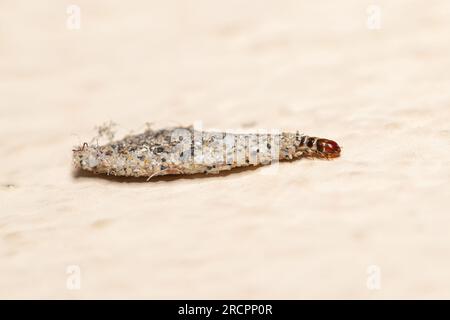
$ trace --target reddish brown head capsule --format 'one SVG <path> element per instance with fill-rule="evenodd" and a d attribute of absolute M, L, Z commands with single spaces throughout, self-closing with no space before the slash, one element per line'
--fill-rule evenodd
<path fill-rule="evenodd" d="M 322 153 L 325 157 L 330 158 L 332 158 L 339 157 L 341 150 L 339 146 L 335 141 L 327 139 L 318 139 L 317 142 L 317 147 L 318 151 Z"/>

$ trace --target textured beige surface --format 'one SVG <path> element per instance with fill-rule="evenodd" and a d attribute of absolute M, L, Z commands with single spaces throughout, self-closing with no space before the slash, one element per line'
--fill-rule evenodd
<path fill-rule="evenodd" d="M 67 30 L 65 1 L 11 1 L 0 2 L 0 298 L 422 298 L 450 297 L 450 185 L 450 73 L 450 1 L 377 1 L 382 11 L 381 31 L 369 30 L 366 26 L 368 1 L 350 1 L 73 1 L 81 7 L 81 30 Z M 201 120 L 205 128 L 282 128 L 335 139 L 344 146 L 343 157 L 335 161 L 301 161 L 281 164 L 274 175 L 263 175 L 259 169 L 218 177 L 143 182 L 72 176 L 70 159 L 72 146 L 92 138 L 94 126 L 110 120 L 120 123 L 122 130 L 142 130 L 146 121 L 158 124 L 189 124 Z M 77 264 L 81 269 L 81 290 L 66 289 L 66 267 Z M 366 285 L 368 266 L 375 265 L 381 269 L 381 290 L 369 290 Z"/>

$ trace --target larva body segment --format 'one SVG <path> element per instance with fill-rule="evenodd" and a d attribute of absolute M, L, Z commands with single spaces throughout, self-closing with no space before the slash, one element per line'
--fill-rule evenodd
<path fill-rule="evenodd" d="M 89 146 L 85 144 L 81 147 L 73 151 L 73 159 L 75 167 L 95 173 L 119 176 L 146 177 L 150 178 L 158 175 L 207 173 L 212 174 L 238 167 L 243 167 L 253 165 L 266 165 L 276 160 L 292 159 L 302 157 L 332 158 L 340 156 L 340 148 L 337 143 L 331 140 L 305 136 L 298 133 L 262 134 L 239 134 L 219 132 L 204 132 L 195 130 L 191 127 L 177 127 L 155 131 L 148 130 L 141 134 L 128 136 L 121 140 L 109 143 L 102 146 Z"/>

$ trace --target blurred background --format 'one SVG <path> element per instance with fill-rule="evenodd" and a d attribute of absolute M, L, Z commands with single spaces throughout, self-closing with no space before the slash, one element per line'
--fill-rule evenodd
<path fill-rule="evenodd" d="M 449 1 L 287 1 L 184 0 L 154 1 L 0 1 L 0 296 L 1 298 L 53 298 L 391 298 L 450 297 L 448 216 L 450 167 L 449 129 L 450 7 Z M 159 126 L 200 122 L 207 128 L 299 130 L 307 134 L 334 139 L 344 146 L 342 158 L 335 161 L 304 161 L 281 165 L 276 174 L 268 177 L 252 171 L 227 176 L 142 183 L 74 176 L 71 167 L 71 148 L 95 136 L 94 126 L 114 120 L 125 133 L 143 131 L 146 121 Z"/>

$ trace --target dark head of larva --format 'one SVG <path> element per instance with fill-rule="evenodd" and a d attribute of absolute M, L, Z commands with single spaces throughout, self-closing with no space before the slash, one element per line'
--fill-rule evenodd
<path fill-rule="evenodd" d="M 341 149 L 340 147 L 335 141 L 327 139 L 320 138 L 315 141 L 317 151 L 319 156 L 325 158 L 335 158 L 340 156 Z"/>

